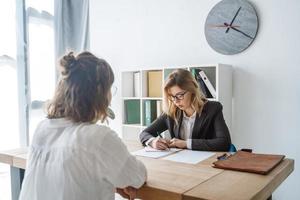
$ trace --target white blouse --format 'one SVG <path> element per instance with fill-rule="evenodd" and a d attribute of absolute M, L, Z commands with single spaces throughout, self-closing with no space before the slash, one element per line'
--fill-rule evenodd
<path fill-rule="evenodd" d="M 130 186 L 137 188 L 141 187 L 146 180 L 146 169 L 144 165 L 128 152 L 126 147 L 116 133 L 107 126 L 88 123 L 76 123 L 62 118 L 60 119 L 46 119 L 39 124 L 36 130 L 29 152 L 26 169 L 19 200 L 81 200 L 85 199 L 90 200 L 110 200 L 114 199 L 115 188 L 123 188 Z"/>
<path fill-rule="evenodd" d="M 189 118 L 183 111 L 183 118 L 181 127 L 180 132 L 180 137 L 181 139 L 186 141 L 187 143 L 187 149 L 192 149 L 192 144 L 191 146 L 192 140 L 192 133 L 196 117 L 197 112 L 195 111 Z M 145 144 L 147 146 L 149 146 L 150 142 L 152 142 L 155 138 L 156 137 L 152 137 L 146 141 Z M 168 138 L 164 137 L 167 139 L 171 139 L 172 138 Z"/>
<path fill-rule="evenodd" d="M 183 118 L 181 127 L 180 132 L 180 138 L 187 141 L 187 149 L 191 149 L 192 137 L 192 133 L 196 117 L 197 112 L 195 111 L 189 118 L 183 111 Z"/>

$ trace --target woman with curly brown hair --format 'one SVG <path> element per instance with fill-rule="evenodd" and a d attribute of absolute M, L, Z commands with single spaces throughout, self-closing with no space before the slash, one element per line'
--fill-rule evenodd
<path fill-rule="evenodd" d="M 146 170 L 144 165 L 128 152 L 126 147 L 119 138 L 115 132 L 105 125 L 95 124 L 98 121 L 104 122 L 109 114 L 108 107 L 112 99 L 111 88 L 114 81 L 114 75 L 112 69 L 106 61 L 98 58 L 89 52 L 83 52 L 76 56 L 72 53 L 65 55 L 60 61 L 61 78 L 56 89 L 55 95 L 49 105 L 47 119 L 43 120 L 38 126 L 35 132 L 32 143 L 30 147 L 25 175 L 19 200 L 78 200 L 87 199 L 91 200 L 102 199 L 114 199 L 114 192 L 116 191 L 128 198 L 134 198 L 136 189 L 142 186 L 146 179 Z"/>

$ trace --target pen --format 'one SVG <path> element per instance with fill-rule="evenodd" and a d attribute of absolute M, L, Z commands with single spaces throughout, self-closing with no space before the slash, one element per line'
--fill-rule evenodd
<path fill-rule="evenodd" d="M 222 155 L 217 157 L 218 160 L 223 160 L 227 159 L 227 155 L 228 157 L 227 153 L 226 153 L 222 154 Z"/>
<path fill-rule="evenodd" d="M 158 137 L 163 138 L 160 134 L 161 133 L 157 132 Z"/>
<path fill-rule="evenodd" d="M 158 137 L 162 139 L 163 139 L 163 138 L 159 132 L 157 132 Z M 168 144 L 164 142 L 162 143 L 165 143 L 168 147 Z M 166 148 L 166 150 L 171 150 L 168 148 Z"/>

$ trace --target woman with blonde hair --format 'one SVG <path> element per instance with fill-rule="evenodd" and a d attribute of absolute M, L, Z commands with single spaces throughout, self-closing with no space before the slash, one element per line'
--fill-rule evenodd
<path fill-rule="evenodd" d="M 200 90 L 196 81 L 192 74 L 187 70 L 181 69 L 177 69 L 169 75 L 164 87 L 164 113 L 140 134 L 140 140 L 142 144 L 158 149 L 166 149 L 170 147 L 185 148 L 194 150 L 213 151 L 228 151 L 231 143 L 229 131 L 224 119 L 222 111 L 222 106 L 219 102 L 213 101 L 208 101 Z M 170 140 L 159 137 L 165 130 L 169 131 L 171 138 Z"/>
<path fill-rule="evenodd" d="M 115 191 L 128 198 L 133 199 L 136 193 L 136 189 L 142 186 L 146 180 L 146 169 L 144 165 L 128 152 L 126 147 L 119 138 L 116 133 L 107 126 L 95 123 L 99 120 L 103 123 L 109 115 L 109 111 L 108 107 L 112 98 L 111 88 L 114 81 L 114 74 L 109 64 L 104 60 L 99 58 L 88 52 L 83 52 L 76 56 L 72 53 L 65 55 L 60 61 L 61 78 L 56 89 L 54 97 L 49 105 L 47 118 L 41 122 L 37 127 L 29 151 L 29 155 L 24 179 L 19 200 L 79 200 L 86 199 L 90 200 L 107 199 L 115 199 L 114 195 Z"/>

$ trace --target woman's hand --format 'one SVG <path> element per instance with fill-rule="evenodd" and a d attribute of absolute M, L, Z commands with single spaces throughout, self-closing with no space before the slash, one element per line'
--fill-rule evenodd
<path fill-rule="evenodd" d="M 156 137 L 150 144 L 151 147 L 156 149 L 163 150 L 168 149 L 169 147 L 169 141 L 165 139 L 158 137 Z"/>
<path fill-rule="evenodd" d="M 133 187 L 129 186 L 125 188 L 118 188 L 117 187 L 116 192 L 119 194 L 124 198 L 131 200 L 134 200 L 136 198 L 137 194 L 137 189 Z"/>
<path fill-rule="evenodd" d="M 187 148 L 187 144 L 185 140 L 177 139 L 178 138 L 174 138 L 170 140 L 169 147 L 172 147 L 184 149 Z"/>

